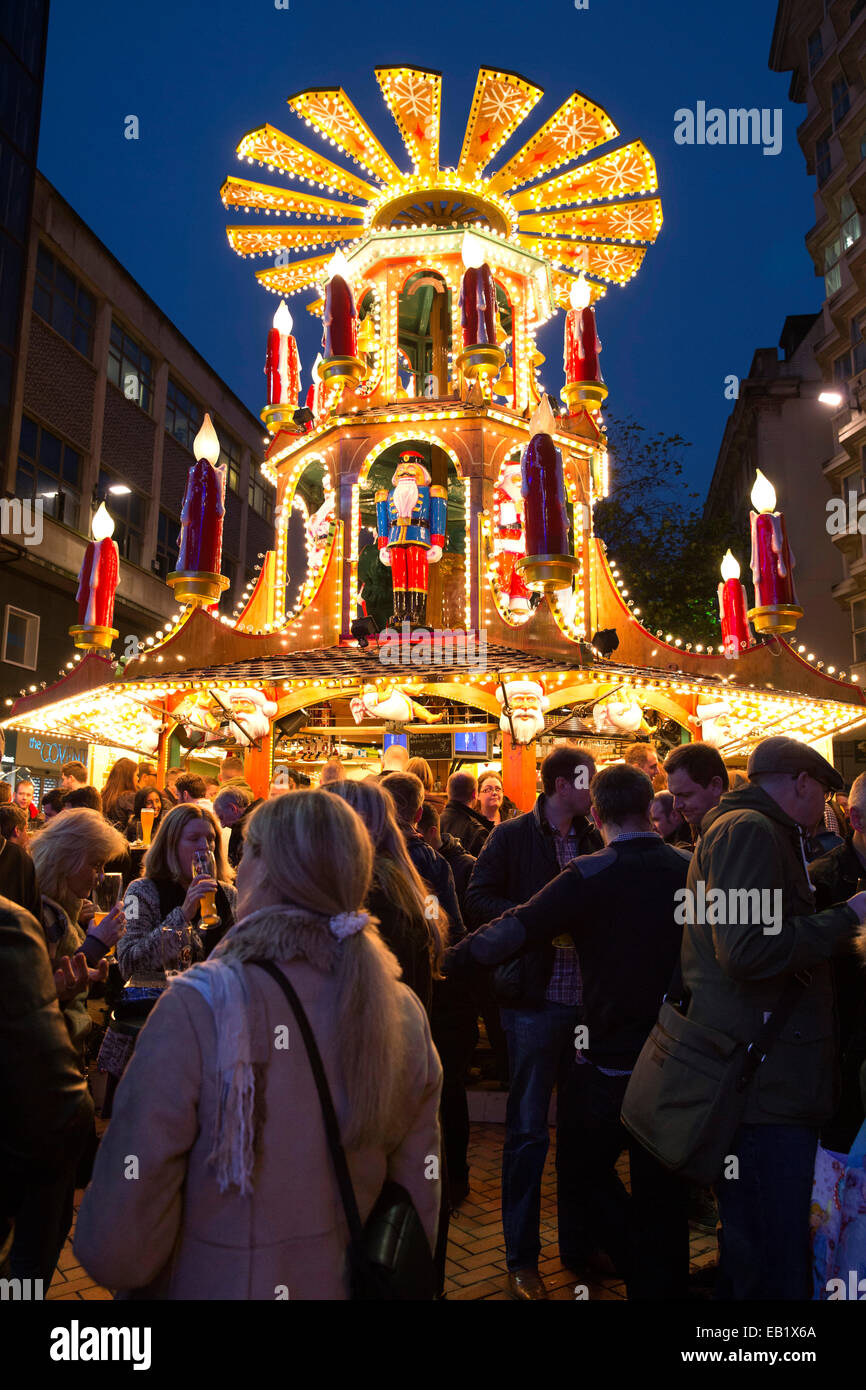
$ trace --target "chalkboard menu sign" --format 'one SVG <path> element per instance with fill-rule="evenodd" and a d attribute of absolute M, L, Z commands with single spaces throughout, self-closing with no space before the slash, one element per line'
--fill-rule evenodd
<path fill-rule="evenodd" d="M 451 732 L 435 731 L 437 732 L 409 733 L 409 751 L 411 757 L 422 757 L 429 761 L 440 760 L 450 760 L 452 756 Z"/>

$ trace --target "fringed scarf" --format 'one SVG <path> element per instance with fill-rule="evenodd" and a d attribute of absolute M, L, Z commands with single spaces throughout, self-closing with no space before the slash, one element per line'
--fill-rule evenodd
<path fill-rule="evenodd" d="M 252 1193 L 257 1128 L 256 1083 L 271 1054 L 264 1020 L 251 1012 L 243 963 L 261 958 L 279 962 L 301 957 L 315 968 L 329 974 L 336 967 L 342 943 L 328 930 L 328 918 L 290 906 L 270 906 L 255 911 L 233 926 L 207 961 L 196 965 L 173 979 L 170 988 L 191 987 L 204 996 L 214 1015 L 217 1040 L 216 1071 L 217 1106 L 208 1163 L 214 1169 L 221 1193 L 235 1185 L 244 1197 Z"/>

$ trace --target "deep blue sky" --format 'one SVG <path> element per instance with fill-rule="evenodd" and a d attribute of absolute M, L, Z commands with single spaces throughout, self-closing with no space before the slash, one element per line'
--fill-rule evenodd
<path fill-rule="evenodd" d="M 787 101 L 789 75 L 772 74 L 767 65 L 777 0 L 703 0 L 590 0 L 589 10 L 576 10 L 571 0 L 443 1 L 429 8 L 410 3 L 292 0 L 289 11 L 275 9 L 273 0 L 150 0 L 139 6 L 113 0 L 54 0 L 51 10 L 39 168 L 256 415 L 264 402 L 264 343 L 276 303 L 253 279 L 265 262 L 238 259 L 225 239 L 226 217 L 217 193 L 225 174 L 241 170 L 233 151 L 242 134 L 266 121 L 318 144 L 284 104 L 286 96 L 313 86 L 342 85 L 400 164 L 401 143 L 373 76 L 374 65 L 407 62 L 443 71 L 443 164 L 455 164 L 479 65 L 515 70 L 546 90 L 523 131 L 494 164 L 498 164 L 576 88 L 606 108 L 625 140 L 642 137 L 657 162 L 665 225 L 636 279 L 623 289 L 611 287 L 598 316 L 611 410 L 691 441 L 690 472 L 696 485 L 706 486 L 730 408 L 722 393 L 726 374 L 746 375 L 755 348 L 776 344 L 786 315 L 818 310 L 823 294 L 802 241 L 812 222 L 812 189 L 795 135 L 806 108 Z M 784 139 L 780 155 L 767 158 L 758 147 L 676 146 L 673 112 L 701 101 L 709 106 L 782 108 Z M 310 294 L 291 299 L 307 385 L 321 330 L 302 307 Z M 562 314 L 541 335 L 547 387 L 560 387 Z M 139 116 L 141 139 L 124 139 L 124 116 Z M 281 182 L 253 167 L 245 175 Z"/>

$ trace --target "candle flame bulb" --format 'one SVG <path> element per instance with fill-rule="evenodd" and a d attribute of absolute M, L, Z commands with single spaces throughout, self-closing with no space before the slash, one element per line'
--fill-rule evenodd
<path fill-rule="evenodd" d="M 756 480 L 750 495 L 752 504 L 759 513 L 771 513 L 775 511 L 776 503 L 776 494 L 772 484 L 758 468 L 756 474 Z"/>
<path fill-rule="evenodd" d="M 473 233 L 467 231 L 463 237 L 461 247 L 461 257 L 465 268 L 479 269 L 486 261 L 486 248 L 480 238 Z"/>
<path fill-rule="evenodd" d="M 215 467 L 219 459 L 220 449 L 219 440 L 211 420 L 210 415 L 206 413 L 201 426 L 194 440 L 193 450 L 196 460 L 206 459 Z"/>
<path fill-rule="evenodd" d="M 91 533 L 94 541 L 100 542 L 112 536 L 115 529 L 115 524 L 103 501 L 93 517 L 91 525 Z"/>
<path fill-rule="evenodd" d="M 722 579 L 726 582 L 731 579 L 739 579 L 740 575 L 740 565 L 729 549 L 726 552 L 721 564 L 721 573 Z"/>
<path fill-rule="evenodd" d="M 338 276 L 348 281 L 350 277 L 350 272 L 348 263 L 342 249 L 338 249 L 331 258 L 326 267 L 328 280 L 331 280 Z"/>
<path fill-rule="evenodd" d="M 572 309 L 579 310 L 588 307 L 591 301 L 591 284 L 586 280 L 585 273 L 581 272 L 580 276 L 572 285 L 569 294 L 569 301 Z"/>
<path fill-rule="evenodd" d="M 287 305 L 283 299 L 280 304 L 274 316 L 273 323 L 273 327 L 277 329 L 280 334 L 291 334 L 293 326 L 293 320 Z"/>
<path fill-rule="evenodd" d="M 538 434 L 551 435 L 556 431 L 556 421 L 547 394 L 543 395 L 530 420 L 529 425 L 530 438 Z"/>

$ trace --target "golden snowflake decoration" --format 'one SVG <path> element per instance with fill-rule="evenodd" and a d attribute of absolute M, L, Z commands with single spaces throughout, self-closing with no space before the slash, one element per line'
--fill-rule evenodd
<path fill-rule="evenodd" d="M 227 227 L 229 242 L 239 255 L 276 257 L 273 267 L 255 272 L 263 286 L 286 296 L 320 283 L 333 246 L 350 244 L 382 230 L 481 225 L 550 262 L 557 301 L 565 304 L 572 277 L 584 271 L 596 282 L 624 284 L 634 276 L 663 225 L 655 162 L 640 139 L 596 155 L 598 149 L 621 134 L 605 110 L 577 91 L 494 172 L 490 166 L 543 96 L 543 90 L 517 74 L 486 67 L 479 72 L 456 168 L 440 167 L 441 73 L 410 66 L 376 68 L 375 75 L 412 165 L 410 173 L 400 169 L 342 88 L 314 89 L 287 98 L 295 116 L 356 168 L 348 169 L 294 137 L 266 124 L 246 134 L 236 149 L 240 159 L 286 176 L 287 184 L 278 186 L 228 176 L 220 190 L 224 205 L 276 219 L 269 225 Z"/>

